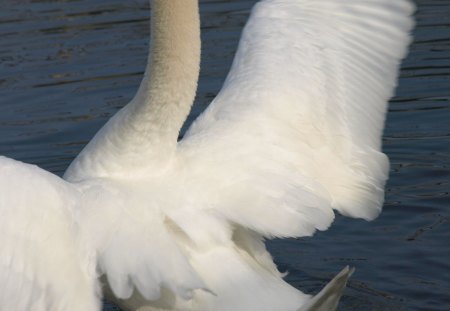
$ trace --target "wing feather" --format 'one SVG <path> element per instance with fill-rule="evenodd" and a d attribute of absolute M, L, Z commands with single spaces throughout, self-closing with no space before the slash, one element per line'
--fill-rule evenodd
<path fill-rule="evenodd" d="M 91 311 L 100 310 L 100 306 L 95 279 L 82 268 L 76 229 L 73 224 L 74 219 L 71 209 L 77 202 L 79 196 L 74 188 L 59 178 L 35 166 L 26 164 L 0 156 L 0 303 L 0 310 L 31 311 L 87 310 Z"/>
<path fill-rule="evenodd" d="M 381 152 L 381 139 L 388 100 L 393 94 L 397 79 L 400 61 L 405 55 L 411 39 L 413 4 L 407 0 L 313 0 L 265 0 L 256 5 L 243 32 L 232 67 L 222 89 L 207 109 L 191 126 L 179 146 L 179 155 L 192 193 L 208 190 L 208 200 L 201 202 L 229 221 L 251 229 L 266 236 L 299 236 L 312 234 L 315 229 L 325 230 L 333 219 L 335 209 L 346 215 L 371 220 L 381 211 L 389 165 L 387 157 Z"/>
<path fill-rule="evenodd" d="M 127 298 L 137 289 L 147 299 L 158 300 L 162 288 L 169 289 L 186 300 L 191 297 L 194 290 L 206 287 L 172 236 L 159 207 L 151 205 L 154 200 L 151 194 L 141 194 L 146 192 L 139 183 L 129 185 L 119 182 L 100 179 L 73 184 L 35 166 L 0 156 L 0 310 L 35 311 L 85 310 L 90 311 L 100 310 L 100 304 L 97 271 L 105 275 L 116 297 Z"/>

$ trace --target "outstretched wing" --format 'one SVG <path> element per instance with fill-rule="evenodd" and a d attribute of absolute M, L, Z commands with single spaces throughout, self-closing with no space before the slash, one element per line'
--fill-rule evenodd
<path fill-rule="evenodd" d="M 90 275 L 84 268 L 87 259 L 80 256 L 77 232 L 71 210 L 78 203 L 79 195 L 73 187 L 59 178 L 35 166 L 26 164 L 0 156 L 0 310 L 35 311 L 85 310 L 89 311 L 100 310 L 100 306 L 94 274 Z"/>
<path fill-rule="evenodd" d="M 102 180 L 91 180 L 76 184 L 69 183 L 54 175 L 35 166 L 0 156 L 0 310 L 31 311 L 91 311 L 100 310 L 100 291 L 98 287 L 97 272 L 105 274 L 112 289 L 118 298 L 128 298 L 136 287 L 145 298 L 154 300 L 159 298 L 161 286 L 186 299 L 192 295 L 193 290 L 206 288 L 203 283 L 173 239 L 165 221 L 158 208 L 150 206 L 153 195 L 146 196 L 144 189 L 134 190 L 142 186 L 137 183 L 128 187 L 118 182 Z"/>
<path fill-rule="evenodd" d="M 395 89 L 400 61 L 405 55 L 411 39 L 413 4 L 407 0 L 265 0 L 256 5 L 245 28 L 230 72 L 221 91 L 203 114 L 194 122 L 179 145 L 179 155 L 190 191 L 205 199 L 205 206 L 225 219 L 256 231 L 266 236 L 299 236 L 312 234 L 315 229 L 325 230 L 334 218 L 333 208 L 345 215 L 369 220 L 375 218 L 381 210 L 389 165 L 387 157 L 381 152 L 381 140 L 387 104 Z"/>

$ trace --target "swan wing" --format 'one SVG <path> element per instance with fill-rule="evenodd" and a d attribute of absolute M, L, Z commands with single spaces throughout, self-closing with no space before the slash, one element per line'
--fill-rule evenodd
<path fill-rule="evenodd" d="M 411 39 L 413 4 L 407 0 L 267 0 L 257 3 L 243 32 L 231 70 L 220 92 L 210 105 L 191 126 L 178 146 L 179 155 L 190 192 L 204 201 L 205 210 L 219 214 L 220 218 L 256 231 L 266 236 L 300 236 L 312 234 L 315 229 L 325 230 L 334 218 L 333 208 L 344 215 L 371 220 L 381 211 L 389 165 L 387 157 L 381 152 L 381 139 L 388 100 L 393 94 L 398 75 L 400 61 L 405 55 Z"/>
<path fill-rule="evenodd" d="M 160 295 L 161 286 L 170 289 L 182 298 L 190 298 L 193 290 L 206 287 L 172 238 L 157 208 L 148 208 L 152 196 L 138 195 L 134 188 L 143 187 L 135 184 L 129 186 L 101 179 L 72 184 L 40 168 L 0 156 L 0 310 L 35 311 L 84 310 L 89 311 L 100 310 L 97 272 L 106 275 L 109 285 L 118 298 L 128 298 L 136 288 L 147 299 L 156 300 Z"/>
<path fill-rule="evenodd" d="M 107 290 L 107 296 L 113 293 L 115 297 L 107 297 L 113 299 L 127 299 L 136 294 L 136 288 L 140 295 L 148 300 L 159 300 L 164 293 L 163 289 L 168 290 L 185 299 L 190 299 L 195 289 L 204 289 L 206 286 L 191 265 L 179 244 L 174 240 L 171 228 L 161 210 L 161 206 L 169 207 L 170 200 L 161 204 L 158 197 L 160 190 L 139 182 L 126 183 L 102 180 L 100 184 L 95 180 L 83 184 L 83 195 L 86 203 L 81 216 L 87 236 L 93 240 L 97 254 L 97 262 L 99 273 L 105 275 L 111 291 Z"/>
<path fill-rule="evenodd" d="M 33 165 L 26 164 L 0 156 L 0 310 L 35 311 L 84 310 L 90 311 L 101 310 L 94 278 L 89 276 L 88 272 L 83 270 L 76 231 L 71 210 L 78 202 L 77 192 L 73 187 L 56 176 Z"/>

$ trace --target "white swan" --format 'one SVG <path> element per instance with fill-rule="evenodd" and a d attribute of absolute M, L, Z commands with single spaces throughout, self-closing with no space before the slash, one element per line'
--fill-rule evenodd
<path fill-rule="evenodd" d="M 407 0 L 265 0 L 256 5 L 245 28 L 230 74 L 216 99 L 189 129 L 182 141 L 177 142 L 178 133 L 194 99 L 199 69 L 200 48 L 198 0 L 152 0 L 152 42 L 148 67 L 136 97 L 105 125 L 67 170 L 63 180 L 36 167 L 2 157 L 0 163 L 0 310 L 88 310 L 100 310 L 100 288 L 97 273 L 106 275 L 110 287 L 105 288 L 105 293 L 125 310 L 241 310 L 276 311 L 334 310 L 351 270 L 346 268 L 314 299 L 298 291 L 283 281 L 263 243 L 264 238 L 305 236 L 327 228 L 334 219 L 334 209 L 347 216 L 373 219 L 380 212 L 388 169 L 387 157 L 380 151 L 386 104 L 395 86 L 400 62 L 410 41 L 413 5 Z"/>

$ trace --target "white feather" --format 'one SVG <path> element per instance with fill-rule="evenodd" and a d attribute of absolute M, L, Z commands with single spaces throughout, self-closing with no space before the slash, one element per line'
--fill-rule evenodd
<path fill-rule="evenodd" d="M 346 215 L 371 220 L 381 211 L 389 165 L 387 157 L 381 152 L 381 137 L 388 99 L 392 96 L 398 74 L 399 64 L 411 39 L 413 5 L 408 1 L 372 0 L 363 1 L 301 0 L 265 0 L 256 5 L 244 30 L 233 65 L 221 91 L 207 109 L 193 124 L 178 145 L 174 159 L 160 180 L 162 211 L 176 230 L 174 237 L 185 250 L 186 256 L 214 295 L 207 292 L 196 292 L 192 303 L 163 297 L 157 303 L 145 302 L 139 294 L 117 302 L 126 309 L 135 310 L 141 305 L 155 311 L 161 305 L 179 310 L 295 310 L 303 306 L 303 310 L 334 310 L 351 271 L 345 270 L 313 300 L 290 287 L 282 280 L 262 242 L 263 237 L 295 237 L 312 235 L 316 229 L 326 230 L 334 218 L 333 208 Z"/>
<path fill-rule="evenodd" d="M 75 207 L 79 205 L 79 195 L 77 189 L 55 176 L 34 166 L 0 157 L 0 275 L 0 310 L 30 311 L 83 310 L 99 310 L 98 290 L 95 279 L 95 273 L 89 270 L 88 258 L 84 257 L 80 241 L 76 224 Z"/>
<path fill-rule="evenodd" d="M 380 212 L 384 194 L 383 188 L 388 172 L 388 159 L 381 152 L 381 137 L 388 99 L 392 96 L 398 74 L 399 64 L 411 39 L 409 34 L 412 24 L 413 5 L 409 1 L 357 0 L 334 1 L 268 0 L 257 3 L 243 33 L 233 65 L 222 89 L 214 101 L 191 127 L 180 145 L 180 155 L 185 162 L 193 164 L 192 172 L 217 176 L 215 180 L 235 194 L 240 187 L 239 182 L 248 183 L 259 200 L 266 196 L 268 204 L 254 203 L 265 207 L 256 207 L 260 217 L 264 208 L 285 206 L 286 216 L 294 210 L 300 210 L 307 218 L 296 226 L 310 222 L 310 234 L 314 228 L 325 229 L 332 219 L 331 207 L 348 216 L 372 219 Z M 231 177 L 239 181 L 226 186 Z M 286 201 L 273 203 L 276 197 Z M 259 221 L 258 217 L 252 217 L 252 222 Z M 281 230 L 274 223 L 273 230 Z M 302 193 L 308 193 L 307 201 Z M 285 235 L 300 235 L 295 232 Z M 266 210 L 269 215 L 274 211 Z"/>
<path fill-rule="evenodd" d="M 126 310 L 285 311 L 302 310 L 331 311 L 335 309 L 351 271 L 345 268 L 315 299 L 298 291 L 283 280 L 264 244 L 264 238 L 306 236 L 328 228 L 334 218 L 334 209 L 345 215 L 371 220 L 380 213 L 389 161 L 381 151 L 381 137 L 387 102 L 394 90 L 400 62 L 410 41 L 413 5 L 407 0 L 266 0 L 256 5 L 244 30 L 232 68 L 220 93 L 177 144 L 176 138 L 194 98 L 200 50 L 197 0 L 153 0 L 152 34 L 154 38 L 149 65 L 137 96 L 99 132 L 66 172 L 65 181 L 35 167 L 0 157 L 0 243 L 0 310 L 99 310 L 97 271 L 107 278 L 106 295 Z"/>

